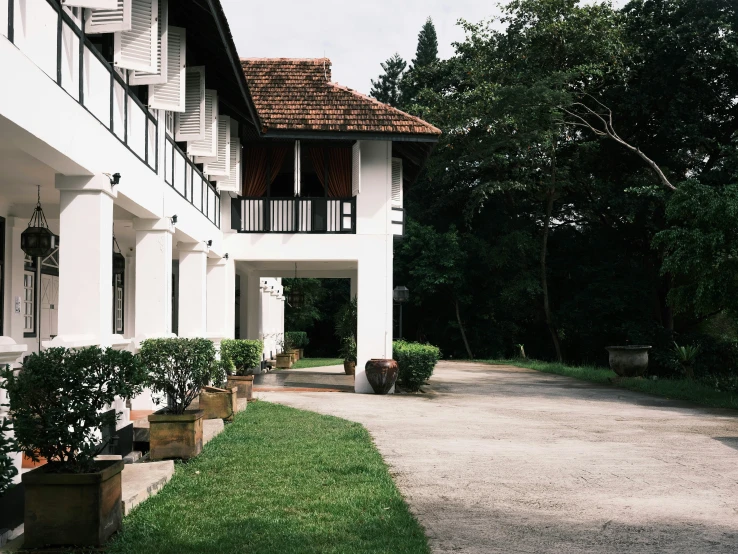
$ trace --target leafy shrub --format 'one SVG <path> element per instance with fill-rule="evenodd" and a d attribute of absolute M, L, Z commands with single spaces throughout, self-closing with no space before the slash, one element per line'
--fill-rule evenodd
<path fill-rule="evenodd" d="M 417 391 L 431 376 L 434 370 L 436 364 L 440 357 L 440 351 L 438 347 L 432 345 L 408 342 L 404 341 L 395 341 L 393 344 L 393 357 L 398 364 L 399 371 L 398 380 L 399 385 L 406 389 L 413 391 Z"/>
<path fill-rule="evenodd" d="M 19 449 L 34 461 L 39 461 L 40 457 L 47 458 L 50 471 L 78 473 L 95 471 L 94 458 L 106 445 L 106 441 L 100 442 L 100 429 L 114 425 L 120 414 L 108 409 L 116 397 L 131 398 L 141 392 L 146 375 L 139 359 L 129 352 L 92 347 L 79 350 L 69 350 L 65 348 L 54 348 L 27 356 L 19 373 L 6 368 L 2 374 L 9 397 L 14 429 Z"/>
<path fill-rule="evenodd" d="M 199 338 L 146 339 L 141 345 L 140 357 L 148 371 L 148 384 L 154 391 L 164 393 L 168 401 L 167 412 L 181 415 L 199 394 L 201 389 L 217 377 L 218 367 L 215 348 L 211 340 Z"/>
<path fill-rule="evenodd" d="M 0 420 L 0 496 L 2 496 L 11 485 L 14 477 L 17 475 L 17 470 L 10 455 L 16 450 L 15 442 L 9 435 L 11 430 L 10 423 L 5 417 Z"/>
<path fill-rule="evenodd" d="M 338 312 L 335 323 L 335 333 L 341 343 L 340 354 L 345 361 L 357 362 L 357 324 L 358 308 L 357 299 L 355 298 L 343 306 Z"/>
<path fill-rule="evenodd" d="M 225 365 L 227 373 L 241 376 L 254 374 L 254 370 L 260 367 L 263 351 L 263 342 L 259 340 L 227 339 L 221 341 L 220 352 L 221 360 Z"/>
<path fill-rule="evenodd" d="M 298 349 L 305 348 L 309 344 L 309 340 L 306 332 L 300 331 L 295 331 L 291 332 L 285 332 L 285 339 L 288 339 L 293 348 Z"/>

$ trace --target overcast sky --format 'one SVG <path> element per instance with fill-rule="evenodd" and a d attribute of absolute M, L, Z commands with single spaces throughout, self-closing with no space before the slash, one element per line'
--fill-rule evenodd
<path fill-rule="evenodd" d="M 463 40 L 464 34 L 456 22 L 461 18 L 474 22 L 489 18 L 499 13 L 496 1 L 464 0 L 371 0 L 367 2 L 349 2 L 345 0 L 272 0 L 265 2 L 247 2 L 243 0 L 222 0 L 240 57 L 282 57 L 317 58 L 325 56 L 331 59 L 333 80 L 367 94 L 371 87 L 371 79 L 376 79 L 382 70 L 379 64 L 397 52 L 408 62 L 415 56 L 418 32 L 428 16 L 432 17 L 437 30 L 440 58 L 447 58 L 453 54 L 452 42 Z M 613 4 L 620 7 L 626 0 L 614 0 Z"/>

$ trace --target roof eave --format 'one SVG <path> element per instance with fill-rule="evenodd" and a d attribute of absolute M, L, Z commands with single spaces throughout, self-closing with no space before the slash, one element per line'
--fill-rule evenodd
<path fill-rule="evenodd" d="M 394 133 L 370 132 L 340 131 L 295 130 L 285 129 L 266 129 L 261 131 L 260 135 L 264 138 L 299 140 L 379 140 L 398 142 L 410 142 L 437 143 L 441 137 L 436 134 Z"/>

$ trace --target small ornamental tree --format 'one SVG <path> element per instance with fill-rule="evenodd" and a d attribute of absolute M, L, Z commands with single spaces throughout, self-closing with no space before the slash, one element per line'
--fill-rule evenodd
<path fill-rule="evenodd" d="M 168 401 L 167 413 L 182 415 L 192 402 L 199 394 L 202 388 L 218 378 L 219 365 L 217 361 L 215 347 L 211 340 L 199 338 L 168 338 L 145 340 L 141 345 L 140 357 L 148 372 L 148 384 L 156 392 L 164 393 Z"/>
<path fill-rule="evenodd" d="M 17 470 L 10 455 L 16 450 L 15 442 L 10 436 L 11 428 L 10 421 L 4 417 L 0 419 L 0 497 L 10 488 L 14 477 L 17 475 Z"/>
<path fill-rule="evenodd" d="M 309 340 L 306 332 L 302 331 L 292 331 L 290 332 L 286 332 L 285 335 L 288 339 L 293 348 L 298 349 L 305 348 L 309 344 Z"/>
<path fill-rule="evenodd" d="M 221 341 L 220 349 L 221 363 L 225 367 L 228 374 L 234 374 L 238 376 L 244 376 L 253 374 L 255 369 L 259 367 L 261 363 L 263 351 L 263 342 L 259 340 L 225 339 Z"/>
<path fill-rule="evenodd" d="M 335 320 L 335 333 L 340 342 L 340 354 L 343 358 L 345 362 L 357 362 L 357 330 L 358 308 L 357 298 L 354 298 L 340 309 Z"/>
<path fill-rule="evenodd" d="M 110 409 L 117 397 L 130 398 L 140 393 L 145 379 L 145 372 L 138 358 L 129 352 L 91 347 L 78 350 L 54 348 L 28 356 L 17 374 L 11 369 L 4 369 L 2 374 L 9 397 L 14 430 L 19 449 L 37 463 L 42 457 L 48 461 L 48 471 L 66 473 L 87 473 L 97 471 L 93 458 L 102 451 L 108 442 L 102 438 L 101 429 L 115 425 L 120 414 Z"/>

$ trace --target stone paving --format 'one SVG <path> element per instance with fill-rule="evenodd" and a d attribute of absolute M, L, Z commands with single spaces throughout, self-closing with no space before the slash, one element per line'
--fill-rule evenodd
<path fill-rule="evenodd" d="M 701 409 L 687 404 L 519 368 L 459 362 L 441 362 L 436 370 L 429 394 L 385 396 L 288 392 L 260 392 L 259 398 L 357 421 L 368 427 L 411 508 L 425 528 L 434 553 L 738 553 L 738 415 L 733 411 Z"/>

